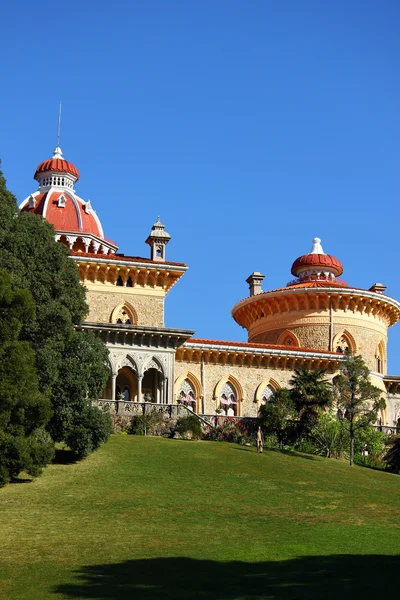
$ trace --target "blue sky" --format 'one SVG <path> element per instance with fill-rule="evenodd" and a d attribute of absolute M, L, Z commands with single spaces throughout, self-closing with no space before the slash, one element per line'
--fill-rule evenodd
<path fill-rule="evenodd" d="M 61 144 L 65 157 L 77 166 L 82 176 L 75 189 L 84 199 L 90 199 L 102 222 L 106 236 L 116 240 L 122 253 L 148 257 L 148 247 L 143 243 L 159 214 L 172 237 L 166 259 L 188 263 L 189 271 L 171 291 L 166 303 L 166 325 L 195 329 L 197 337 L 246 341 L 246 333 L 230 318 L 231 307 L 249 293 L 245 279 L 254 269 L 265 274 L 264 289 L 279 287 L 291 280 L 290 267 L 295 258 L 310 250 L 313 236 L 321 237 L 325 251 L 341 259 L 345 270 L 343 276 L 352 286 L 367 288 L 377 281 L 387 285 L 387 294 L 400 299 L 398 236 L 399 226 L 400 93 L 399 54 L 400 5 L 397 1 L 223 0 L 70 1 L 64 5 L 46 1 L 39 4 L 25 0 L 2 7 L 3 24 L 1 41 L 0 154 L 8 184 L 20 201 L 37 188 L 32 176 L 38 163 L 50 157 L 56 142 L 58 102 L 63 101 Z M 389 333 L 389 373 L 400 374 L 400 324 Z"/>

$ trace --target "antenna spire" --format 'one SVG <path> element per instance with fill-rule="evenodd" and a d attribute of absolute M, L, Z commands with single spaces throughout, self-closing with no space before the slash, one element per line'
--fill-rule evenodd
<path fill-rule="evenodd" d="M 58 158 L 64 160 L 62 156 L 62 152 L 60 146 L 61 121 L 62 101 L 60 99 L 58 118 L 58 126 L 57 141 L 57 145 L 55 149 L 53 154 L 53 158 Z"/>
<path fill-rule="evenodd" d="M 60 147 L 60 140 L 61 122 L 62 104 L 62 100 L 60 100 L 59 108 L 58 121 L 58 130 L 57 143 L 57 147 Z"/>

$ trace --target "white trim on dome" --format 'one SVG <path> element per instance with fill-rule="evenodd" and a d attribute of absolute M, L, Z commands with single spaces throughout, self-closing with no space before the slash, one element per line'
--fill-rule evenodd
<path fill-rule="evenodd" d="M 29 206 L 30 199 L 32 198 L 36 199 L 36 195 L 37 196 L 41 193 L 38 189 L 37 191 L 31 194 L 27 197 L 19 204 L 18 209 L 21 211 L 25 206 L 27 203 Z"/>
<path fill-rule="evenodd" d="M 45 194 L 45 198 L 44 199 L 42 215 L 40 215 L 44 218 L 46 218 L 47 207 L 49 202 L 49 199 L 54 191 L 55 191 L 54 188 L 51 187 Z"/>
<path fill-rule="evenodd" d="M 82 203 L 82 210 L 84 210 L 86 214 L 90 214 L 95 220 L 99 230 L 99 237 L 103 238 L 104 240 L 104 234 L 102 226 L 100 220 L 92 206 L 90 208 L 90 213 L 86 213 L 85 208 L 86 203 L 87 205 L 87 201 L 76 195 L 77 200 Z"/>
<path fill-rule="evenodd" d="M 79 232 L 83 232 L 82 223 L 82 219 L 80 211 L 79 202 L 77 202 L 77 198 L 74 193 L 67 191 L 69 192 L 66 192 L 71 198 L 75 207 L 76 213 L 77 213 L 78 225 Z"/>

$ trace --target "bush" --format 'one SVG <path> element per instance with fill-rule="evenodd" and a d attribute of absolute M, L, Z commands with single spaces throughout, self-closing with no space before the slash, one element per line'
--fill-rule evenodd
<path fill-rule="evenodd" d="M 383 432 L 370 425 L 368 426 L 357 430 L 355 436 L 355 453 L 361 455 L 365 444 L 367 445 L 369 458 L 372 456 L 377 457 L 381 457 L 384 452 L 386 436 Z"/>
<path fill-rule="evenodd" d="M 132 420 L 132 424 L 130 433 L 137 435 L 161 435 L 162 433 L 164 422 L 164 417 L 162 413 L 154 409 L 151 412 L 141 415 L 134 416 Z"/>
<path fill-rule="evenodd" d="M 77 458 L 83 458 L 95 450 L 99 448 L 101 444 L 107 440 L 112 432 L 112 419 L 110 413 L 99 410 L 98 407 L 86 406 L 82 412 L 74 417 L 74 425 L 70 432 L 66 435 L 66 443 Z"/>
<path fill-rule="evenodd" d="M 328 413 L 319 415 L 317 423 L 312 429 L 309 435 L 308 441 L 314 446 L 314 453 L 325 456 L 328 458 L 341 458 L 348 454 L 349 448 L 349 436 L 348 432 L 336 418 Z"/>
<path fill-rule="evenodd" d="M 249 437 L 247 428 L 237 420 L 228 417 L 216 425 L 207 427 L 204 434 L 203 439 L 207 440 L 232 442 L 242 444 L 251 442 L 251 438 Z"/>
<path fill-rule="evenodd" d="M 54 444 L 49 435 L 42 427 L 33 431 L 31 435 L 27 436 L 16 436 L 5 433 L 0 430 L 0 487 L 11 480 L 15 478 L 23 471 L 30 475 L 35 477 L 39 475 L 47 464 L 50 463 L 54 456 Z"/>
<path fill-rule="evenodd" d="M 276 434 L 273 434 L 269 435 L 265 435 L 264 438 L 264 447 L 266 448 L 273 449 L 277 449 L 283 447 L 280 443 Z"/>
<path fill-rule="evenodd" d="M 388 449 L 384 457 L 384 460 L 386 464 L 386 468 L 393 473 L 400 474 L 400 435 L 395 435 L 390 437 L 387 441 L 387 445 Z"/>
<path fill-rule="evenodd" d="M 175 429 L 175 433 L 177 433 L 182 437 L 190 437 L 186 434 L 190 434 L 191 439 L 200 439 L 203 435 L 203 431 L 201 423 L 198 417 L 194 415 L 189 415 L 180 418 Z"/>

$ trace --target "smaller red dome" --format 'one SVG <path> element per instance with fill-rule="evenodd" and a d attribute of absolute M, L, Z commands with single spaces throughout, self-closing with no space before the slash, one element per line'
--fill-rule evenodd
<path fill-rule="evenodd" d="M 40 163 L 36 170 L 34 177 L 36 179 L 38 174 L 49 172 L 55 172 L 66 173 L 70 174 L 78 180 L 79 178 L 79 173 L 76 167 L 71 163 L 61 158 L 57 158 L 53 157 Z"/>
<path fill-rule="evenodd" d="M 306 267 L 315 268 L 327 268 L 334 271 L 336 276 L 340 276 L 343 272 L 343 267 L 339 260 L 331 255 L 323 254 L 317 254 L 311 253 L 298 257 L 294 262 L 291 269 L 291 273 L 297 277 L 299 269 L 308 268 Z"/>

